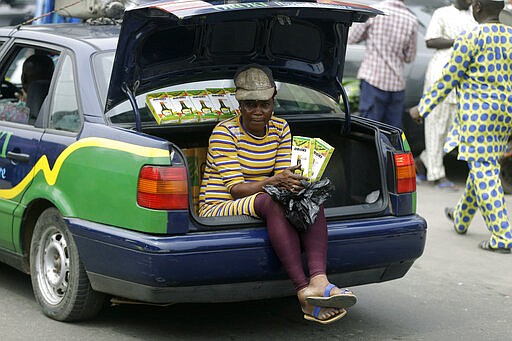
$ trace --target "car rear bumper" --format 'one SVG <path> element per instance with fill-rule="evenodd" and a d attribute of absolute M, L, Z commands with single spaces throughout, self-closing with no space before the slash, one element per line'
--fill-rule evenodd
<path fill-rule="evenodd" d="M 264 227 L 194 233 L 178 236 L 155 236 L 112 227 L 77 219 L 66 219 L 76 243 L 93 288 L 98 291 L 135 300 L 154 303 L 203 302 L 239 301 L 293 295 L 293 287 L 284 272 L 271 247 Z M 387 217 L 329 222 L 329 244 L 327 266 L 330 279 L 341 286 L 351 286 L 386 281 L 404 276 L 417 258 L 424 252 L 427 222 L 417 215 L 403 217 Z"/>

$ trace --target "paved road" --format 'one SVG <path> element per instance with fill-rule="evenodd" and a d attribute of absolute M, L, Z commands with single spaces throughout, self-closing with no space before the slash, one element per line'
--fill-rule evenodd
<path fill-rule="evenodd" d="M 304 321 L 294 298 L 233 304 L 176 305 L 170 307 L 118 306 L 109 308 L 94 321 L 77 324 L 66 324 L 53 321 L 43 316 L 33 298 L 29 278 L 4 265 L 0 265 L 0 337 L 4 340 L 235 340 L 402 340 L 467 340 L 510 339 L 512 332 L 512 255 L 495 254 L 478 250 L 477 243 L 488 236 L 481 218 L 477 216 L 467 236 L 455 235 L 442 213 L 444 207 L 455 203 L 460 193 L 443 191 L 425 185 L 418 187 L 418 212 L 426 218 L 429 224 L 427 243 L 424 256 L 418 260 L 405 278 L 391 282 L 353 288 L 361 299 L 345 318 L 333 325 L 323 326 Z M 453 163 L 450 175 L 462 185 L 464 169 Z M 507 196 L 509 211 L 512 206 L 512 196 Z"/>

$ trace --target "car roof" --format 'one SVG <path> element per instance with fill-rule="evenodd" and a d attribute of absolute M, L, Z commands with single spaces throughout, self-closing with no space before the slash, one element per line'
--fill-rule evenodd
<path fill-rule="evenodd" d="M 334 34 L 344 37 L 348 28 L 352 22 L 361 22 L 382 13 L 368 6 L 333 0 L 322 0 L 303 2 L 279 2 L 255 0 L 250 2 L 233 3 L 216 5 L 208 2 L 193 0 L 179 0 L 168 2 L 156 2 L 126 11 L 122 26 L 116 25 L 68 24 L 20 25 L 14 28 L 0 28 L 0 36 L 14 36 L 43 42 L 47 42 L 90 54 L 99 51 L 116 49 L 116 55 L 108 92 L 106 110 L 125 100 L 124 85 L 140 91 L 152 90 L 164 85 L 174 85 L 201 79 L 205 76 L 215 79 L 231 78 L 235 69 L 252 61 L 267 65 L 275 70 L 276 79 L 317 89 L 337 99 L 342 91 L 340 81 L 343 70 L 343 65 L 346 42 L 334 37 Z M 299 21 L 305 27 L 311 24 L 318 28 L 321 37 L 329 36 L 328 40 L 317 43 L 319 49 L 308 55 L 307 47 L 290 44 L 286 48 L 301 49 L 299 58 L 293 58 L 295 51 L 280 51 L 281 55 L 272 54 L 266 43 L 261 43 L 246 55 L 209 54 L 206 59 L 196 58 L 199 63 L 190 63 L 188 59 L 172 61 L 170 70 L 167 65 L 141 64 L 140 55 L 141 49 L 151 47 L 146 43 L 158 34 L 161 27 L 168 28 L 188 26 L 200 27 L 206 23 L 230 22 L 241 18 L 246 19 L 259 26 L 257 34 L 266 33 L 260 26 L 269 24 L 274 20 L 284 20 L 279 26 L 286 26 L 288 18 Z M 196 56 L 203 57 L 200 50 L 211 46 L 196 44 L 193 51 Z M 333 33 L 341 28 L 345 33 Z M 169 51 L 169 46 L 164 47 L 162 51 Z M 335 26 L 343 22 L 343 28 Z M 197 30 L 201 34 L 210 32 Z M 157 25 L 157 31 L 150 30 Z M 290 57 L 281 57 L 289 53 Z"/>
<path fill-rule="evenodd" d="M 111 50 L 116 48 L 117 43 L 120 30 L 120 25 L 96 25 L 76 23 L 74 24 L 56 24 L 34 25 L 21 25 L 14 27 L 0 27 L 0 36 L 15 36 L 18 38 L 24 38 L 38 41 L 48 42 L 52 42 L 53 44 L 71 47 L 79 43 L 86 44 L 97 50 Z"/>

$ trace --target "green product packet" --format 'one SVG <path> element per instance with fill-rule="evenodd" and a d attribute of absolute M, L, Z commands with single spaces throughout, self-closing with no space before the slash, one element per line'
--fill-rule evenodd
<path fill-rule="evenodd" d="M 236 115 L 240 114 L 239 103 L 235 96 L 236 88 L 224 88 L 225 91 L 230 101 L 230 106 L 232 113 Z"/>
<path fill-rule="evenodd" d="M 294 166 L 300 163 L 303 176 L 310 178 L 313 159 L 314 139 L 309 137 L 299 136 L 293 136 L 292 141 L 291 166 Z"/>
<path fill-rule="evenodd" d="M 311 180 L 316 181 L 320 180 L 326 168 L 333 153 L 335 148 L 330 145 L 326 142 L 319 138 L 315 138 L 311 171 Z"/>
<path fill-rule="evenodd" d="M 172 104 L 168 95 L 164 92 L 160 92 L 158 93 L 148 94 L 146 97 L 146 105 L 155 119 L 158 124 L 176 123 L 180 123 L 180 117 L 173 109 Z"/>
<path fill-rule="evenodd" d="M 213 107 L 210 97 L 208 95 L 207 91 L 203 89 L 204 90 L 188 90 L 186 91 L 190 98 L 193 104 L 195 109 L 199 116 L 199 122 L 214 122 L 218 121 L 219 116 L 217 111 Z"/>
<path fill-rule="evenodd" d="M 187 92 L 182 90 L 183 91 L 173 91 L 167 93 L 170 98 L 173 105 L 174 109 L 180 116 L 180 124 L 187 123 L 195 123 L 199 121 L 199 117 L 198 113 L 193 106 L 193 104 Z"/>
<path fill-rule="evenodd" d="M 230 106 L 231 106 L 231 102 L 229 98 L 229 94 L 227 94 L 224 88 L 207 88 L 206 90 L 211 100 L 213 107 L 218 113 L 219 117 L 219 121 L 232 118 L 232 117 L 236 116 L 236 111 L 232 110 Z"/>

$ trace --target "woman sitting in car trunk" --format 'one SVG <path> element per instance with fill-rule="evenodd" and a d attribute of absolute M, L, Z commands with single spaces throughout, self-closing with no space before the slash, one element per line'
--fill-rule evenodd
<path fill-rule="evenodd" d="M 306 319 L 325 324 L 336 321 L 346 314 L 346 309 L 356 303 L 356 296 L 348 290 L 339 288 L 329 283 L 326 274 L 327 237 L 327 226 L 323 208 L 321 208 L 316 221 L 306 232 L 300 232 L 291 225 L 285 216 L 283 207 L 262 190 L 264 185 L 272 185 L 294 191 L 300 191 L 303 187 L 300 181 L 306 178 L 294 172 L 299 166 L 290 167 L 291 155 L 291 134 L 288 124 L 284 119 L 273 116 L 274 98 L 277 92 L 271 71 L 266 67 L 252 64 L 242 68 L 235 74 L 236 98 L 240 104 L 241 115 L 218 124 L 214 129 L 210 138 L 205 172 L 202 182 L 199 201 L 199 214 L 204 217 L 236 215 L 248 215 L 266 220 L 270 240 L 274 250 L 292 281 Z M 307 258 L 309 278 L 303 268 L 301 243 Z"/>

